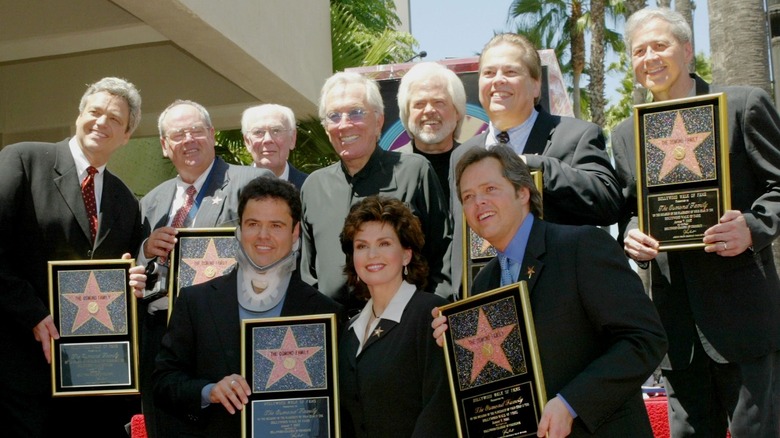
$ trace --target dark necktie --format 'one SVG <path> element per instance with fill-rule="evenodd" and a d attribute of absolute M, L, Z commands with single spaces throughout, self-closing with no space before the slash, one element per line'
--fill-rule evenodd
<path fill-rule="evenodd" d="M 510 269 L 510 261 L 506 256 L 499 254 L 498 259 L 501 270 L 501 286 L 505 286 L 509 285 L 513 283 L 512 275 Z"/>
<path fill-rule="evenodd" d="M 497 140 L 502 144 L 505 145 L 509 145 L 510 143 L 510 139 L 509 135 L 507 131 L 500 131 L 496 136 Z"/>
<path fill-rule="evenodd" d="M 194 203 L 195 197 L 197 192 L 194 186 L 191 185 L 187 188 L 185 193 L 186 195 L 185 203 L 179 209 L 176 213 L 172 222 L 171 226 L 175 228 L 181 228 L 185 225 L 187 217 Z"/>
<path fill-rule="evenodd" d="M 96 206 L 94 175 L 98 173 L 98 169 L 90 165 L 87 169 L 88 176 L 82 181 L 81 189 L 84 202 L 87 212 L 89 223 L 92 240 L 94 243 L 98 225 L 98 220 Z"/>

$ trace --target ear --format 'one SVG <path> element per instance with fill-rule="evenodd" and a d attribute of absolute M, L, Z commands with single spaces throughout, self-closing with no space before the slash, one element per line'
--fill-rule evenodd
<path fill-rule="evenodd" d="M 297 241 L 299 240 L 300 230 L 300 221 L 297 223 L 296 223 L 293 229 L 293 241 Z"/>
<path fill-rule="evenodd" d="M 160 137 L 161 146 L 162 152 L 164 157 L 168 158 L 167 150 L 166 145 L 166 141 L 165 137 Z"/>
<path fill-rule="evenodd" d="M 292 129 L 292 139 L 291 143 L 290 150 L 294 150 L 296 145 L 297 139 L 297 129 L 298 128 L 294 127 Z"/>
<path fill-rule="evenodd" d="M 404 250 L 403 263 L 404 266 L 406 266 L 411 262 L 412 258 L 412 250 L 409 248 L 408 248 Z"/>
<path fill-rule="evenodd" d="M 692 45 L 689 41 L 683 45 L 683 46 L 686 62 L 689 66 L 694 56 L 693 52 Z"/>

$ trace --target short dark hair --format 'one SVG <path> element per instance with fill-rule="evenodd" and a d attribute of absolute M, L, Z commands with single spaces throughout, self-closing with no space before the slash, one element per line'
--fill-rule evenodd
<path fill-rule="evenodd" d="M 414 285 L 419 289 L 423 289 L 427 283 L 428 267 L 427 263 L 421 252 L 424 245 L 424 237 L 420 221 L 402 201 L 386 196 L 374 195 L 366 198 L 352 206 L 345 222 L 340 238 L 342 249 L 346 257 L 346 261 L 343 272 L 347 277 L 347 284 L 353 287 L 358 298 L 368 298 L 369 294 L 366 285 L 360 281 L 356 272 L 353 259 L 354 251 L 353 243 L 355 235 L 366 222 L 378 222 L 391 226 L 394 230 L 399 239 L 401 246 L 406 249 L 411 249 L 412 257 L 407 267 L 408 273 L 405 277 L 406 281 Z"/>
<path fill-rule="evenodd" d="M 462 202 L 461 191 L 461 177 L 466 168 L 483 160 L 489 158 L 493 158 L 499 161 L 502 167 L 502 176 L 506 178 L 514 187 L 516 191 L 524 187 L 529 189 L 530 195 L 529 205 L 530 211 L 538 218 L 542 218 L 542 200 L 541 195 L 538 190 L 530 173 L 530 169 L 514 150 L 505 145 L 496 145 L 489 148 L 475 147 L 470 149 L 461 157 L 456 166 L 456 187 L 458 199 Z"/>
<path fill-rule="evenodd" d="M 239 227 L 242 221 L 244 209 L 249 200 L 260 200 L 270 198 L 284 200 L 288 205 L 293 222 L 293 227 L 300 221 L 302 208 L 300 193 L 296 187 L 291 183 L 273 176 L 260 176 L 249 182 L 241 191 L 239 198 L 239 205 L 238 209 L 239 219 Z"/>

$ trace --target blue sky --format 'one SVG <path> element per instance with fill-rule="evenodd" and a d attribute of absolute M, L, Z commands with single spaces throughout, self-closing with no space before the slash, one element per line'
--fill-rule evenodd
<path fill-rule="evenodd" d="M 507 27 L 506 21 L 511 0 L 410 0 L 411 32 L 420 44 L 417 51 L 424 50 L 428 53 L 424 61 L 434 61 L 450 58 L 457 58 L 475 56 L 496 31 L 512 30 Z M 694 20 L 696 52 L 703 52 L 709 55 L 709 33 L 707 17 L 707 0 L 695 0 L 696 6 Z M 607 77 L 607 90 L 615 89 L 618 78 Z M 655 4 L 653 0 L 648 4 Z"/>

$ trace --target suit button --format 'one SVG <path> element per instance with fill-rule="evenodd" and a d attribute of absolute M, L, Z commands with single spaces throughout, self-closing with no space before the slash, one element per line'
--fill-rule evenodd
<path fill-rule="evenodd" d="M 88 250 L 87 254 L 87 258 L 90 259 L 91 259 L 93 254 L 92 250 Z"/>

